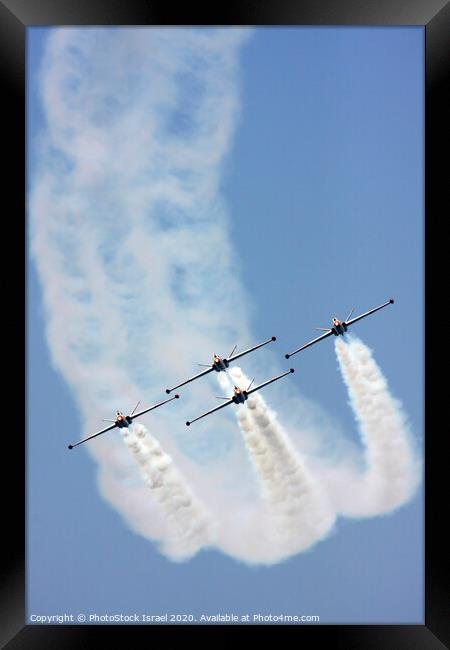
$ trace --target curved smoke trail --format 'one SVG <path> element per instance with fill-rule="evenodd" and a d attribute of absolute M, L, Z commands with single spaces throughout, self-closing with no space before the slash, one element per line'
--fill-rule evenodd
<path fill-rule="evenodd" d="M 369 348 L 356 338 L 349 338 L 347 343 L 339 338 L 335 342 L 336 352 L 341 372 L 349 393 L 351 405 L 357 420 L 365 449 L 366 470 L 361 476 L 349 475 L 345 477 L 346 485 L 345 492 L 346 496 L 340 504 L 340 511 L 347 516 L 374 516 L 392 511 L 407 502 L 413 495 L 419 479 L 418 463 L 411 442 L 406 419 L 400 404 L 390 393 L 387 382 L 375 361 Z"/>
<path fill-rule="evenodd" d="M 245 313 L 228 232 L 227 215 L 219 189 L 220 174 L 233 137 L 239 111 L 238 52 L 249 36 L 247 30 L 119 28 L 115 30 L 100 28 L 88 29 L 69 28 L 49 30 L 38 82 L 45 119 L 36 146 L 35 166 L 31 169 L 29 202 L 31 249 L 43 290 L 47 338 L 53 363 L 69 385 L 88 431 L 96 425 L 95 414 L 113 412 L 124 399 L 130 404 L 167 385 L 173 376 L 195 365 L 197 348 L 223 345 L 238 335 L 250 339 L 244 315 L 237 324 L 223 314 Z M 85 448 L 97 461 L 100 494 L 117 509 L 135 532 L 159 542 L 168 536 L 168 526 L 140 481 L 139 471 L 118 438 L 96 439 Z M 217 439 L 215 448 L 207 445 L 207 434 L 196 438 L 197 450 L 182 430 L 179 410 L 169 409 L 151 414 L 152 429 L 159 438 L 170 439 L 187 455 L 202 461 L 219 456 L 226 447 L 226 437 Z M 208 400 L 208 385 L 195 386 L 185 397 L 186 409 Z"/>
<path fill-rule="evenodd" d="M 204 509 L 194 496 L 168 454 L 163 451 L 159 443 L 147 430 L 142 424 L 136 424 L 132 427 L 121 430 L 123 438 L 132 455 L 141 468 L 142 475 L 156 501 L 160 504 L 168 522 L 169 534 L 164 538 L 162 546 L 164 552 L 174 559 L 186 559 L 192 556 L 201 548 L 211 543 L 212 530 L 211 522 Z"/>
<path fill-rule="evenodd" d="M 305 462 L 292 446 L 286 434 L 277 420 L 274 412 L 268 408 L 260 394 L 253 394 L 242 407 L 237 407 L 236 416 L 250 457 L 255 469 L 261 485 L 261 494 L 268 506 L 269 521 L 268 526 L 272 540 L 271 561 L 277 560 L 310 547 L 329 532 L 335 520 L 334 514 L 329 507 L 324 494 L 305 466 Z M 230 369 L 230 374 L 236 384 L 244 389 L 249 385 L 250 381 L 238 366 Z M 220 383 L 225 387 L 225 377 Z"/>

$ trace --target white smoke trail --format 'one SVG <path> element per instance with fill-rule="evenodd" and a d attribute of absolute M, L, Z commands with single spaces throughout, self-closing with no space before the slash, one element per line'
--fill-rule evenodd
<path fill-rule="evenodd" d="M 165 536 L 162 546 L 165 553 L 173 559 L 186 559 L 193 556 L 201 548 L 210 544 L 212 537 L 212 529 L 211 522 L 203 507 L 192 494 L 184 479 L 174 465 L 170 456 L 163 451 L 159 443 L 147 430 L 142 424 L 136 424 L 129 428 L 125 428 L 121 430 L 123 438 L 132 455 L 141 468 L 143 478 L 151 490 L 152 495 L 161 506 L 167 518 L 169 526 L 169 534 Z"/>
<path fill-rule="evenodd" d="M 367 346 L 355 338 L 349 338 L 347 343 L 338 338 L 335 343 L 337 356 L 344 381 L 348 389 L 351 405 L 358 423 L 365 449 L 366 469 L 362 475 L 348 474 L 342 479 L 346 482 L 341 490 L 335 491 L 335 496 L 340 495 L 339 509 L 342 514 L 360 517 L 378 515 L 392 511 L 404 504 L 413 496 L 420 477 L 419 465 L 412 446 L 406 418 L 400 404 L 390 393 L 387 382 Z"/>
<path fill-rule="evenodd" d="M 228 344 L 238 335 L 250 339 L 244 315 L 237 324 L 223 314 L 244 312 L 222 199 L 218 190 L 221 169 L 234 132 L 238 112 L 237 53 L 247 37 L 246 29 L 155 29 L 149 28 L 89 29 L 67 28 L 50 30 L 41 71 L 40 87 L 45 123 L 37 145 L 36 168 L 31 170 L 29 204 L 31 245 L 44 296 L 47 336 L 53 363 L 68 382 L 88 431 L 96 425 L 95 414 L 112 412 L 125 401 L 130 405 L 147 395 L 153 400 L 174 378 L 189 371 L 196 361 L 196 349 Z M 86 447 L 99 464 L 99 485 L 102 495 L 120 511 L 130 527 L 151 540 L 163 540 L 168 530 L 146 490 L 139 487 L 137 468 L 116 437 L 95 440 Z M 212 447 L 206 432 L 186 436 L 178 410 L 169 408 L 151 414 L 152 428 L 158 438 L 175 439 L 179 448 L 198 459 L 220 457 L 231 435 L 230 426 Z M 196 386 L 183 397 L 186 409 L 208 398 L 208 384 Z"/>
<path fill-rule="evenodd" d="M 293 447 L 278 421 L 274 412 L 268 408 L 260 394 L 256 393 L 250 396 L 243 407 L 238 407 L 236 415 L 249 454 L 261 483 L 262 495 L 269 505 L 269 528 L 273 541 L 272 557 L 278 559 L 307 549 L 328 533 L 333 525 L 335 518 L 327 502 L 326 497 L 306 467 L 305 461 Z M 248 387 L 250 381 L 238 366 L 229 371 L 236 385 L 244 389 Z"/>

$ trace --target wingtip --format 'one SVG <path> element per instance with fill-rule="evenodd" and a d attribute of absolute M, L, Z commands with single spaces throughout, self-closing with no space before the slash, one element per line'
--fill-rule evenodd
<path fill-rule="evenodd" d="M 180 397 L 180 395 L 179 394 L 175 394 L 174 398 L 175 397 L 177 399 L 181 398 Z"/>
<path fill-rule="evenodd" d="M 167 389 L 165 390 L 166 394 L 170 394 L 171 390 L 169 389 Z"/>
<path fill-rule="evenodd" d="M 72 449 L 73 447 L 73 445 L 68 445 L 68 449 Z"/>
<path fill-rule="evenodd" d="M 276 336 L 272 336 L 271 339 L 272 341 L 276 341 Z"/>
<path fill-rule="evenodd" d="M 392 298 L 391 297 L 389 301 L 392 305 L 394 303 L 394 299 Z"/>
<path fill-rule="evenodd" d="M 295 369 L 294 368 L 290 368 L 290 373 L 294 373 L 295 371 Z"/>
<path fill-rule="evenodd" d="M 285 354 L 285 358 L 288 359 L 290 358 L 290 354 Z"/>
<path fill-rule="evenodd" d="M 190 426 L 191 423 L 188 421 L 186 421 L 186 426 Z"/>

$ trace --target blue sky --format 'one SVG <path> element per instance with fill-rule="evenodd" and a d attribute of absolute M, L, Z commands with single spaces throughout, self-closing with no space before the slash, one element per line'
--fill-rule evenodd
<path fill-rule="evenodd" d="M 423 28 L 260 28 L 239 47 L 230 65 L 239 100 L 235 128 L 224 132 L 229 144 L 218 178 L 216 210 L 228 233 L 232 251 L 223 275 L 232 275 L 235 283 L 217 288 L 222 272 L 211 276 L 212 292 L 238 310 L 244 305 L 247 317 L 235 320 L 247 331 L 242 346 L 277 335 L 275 354 L 281 371 L 285 366 L 283 355 L 313 337 L 315 326 L 328 326 L 332 314 L 344 318 L 353 306 L 359 313 L 394 296 L 396 304 L 357 325 L 357 335 L 371 347 L 395 397 L 403 403 L 416 444 L 423 444 Z M 421 489 L 411 502 L 390 515 L 361 520 L 339 518 L 332 533 L 309 550 L 272 566 L 254 568 L 216 550 L 204 550 L 185 563 L 172 562 L 159 552 L 156 545 L 134 533 L 111 504 L 100 495 L 96 477 L 97 461 L 82 448 L 77 456 L 67 451 L 67 443 L 89 432 L 75 382 L 55 351 L 50 357 L 42 290 L 34 260 L 28 264 L 28 614 L 85 613 L 254 613 L 316 614 L 323 623 L 423 623 L 423 497 Z M 295 357 L 293 384 L 302 396 L 320 406 L 344 437 L 358 445 L 358 432 L 338 368 L 332 342 L 328 340 Z M 28 28 L 28 189 L 33 188 L 41 167 L 40 145 L 47 127 L 38 84 L 48 29 Z M 188 448 L 198 470 L 240 444 L 237 427 L 226 429 L 222 439 L 205 428 L 173 438 L 183 451 Z M 128 69 L 124 55 L 124 80 L 112 87 L 112 96 L 130 112 L 139 94 L 139 71 Z M 190 107 L 188 100 L 170 122 L 171 144 L 197 126 L 189 123 Z M 153 387 L 154 376 L 136 362 L 151 403 L 160 399 L 165 385 Z M 131 352 L 139 357 L 140 333 L 146 325 L 133 321 Z M 194 101 L 204 90 L 181 76 L 184 95 Z M 93 228 L 107 228 L 108 210 L 95 221 Z M 112 258 L 112 264 L 128 278 L 126 262 Z M 164 214 L 169 223 L 184 217 L 181 210 Z M 147 317 L 154 320 L 158 310 L 158 293 Z M 206 361 L 211 350 L 196 350 L 198 361 Z M 95 423 L 110 414 L 103 411 L 88 421 Z M 164 87 L 164 75 L 154 79 L 155 88 Z M 155 138 L 162 137 L 156 111 Z M 232 326 L 216 335 L 222 343 Z M 173 380 L 182 379 L 185 368 L 179 370 Z M 111 165 L 120 164 L 120 149 Z M 97 195 L 91 203 L 103 209 Z M 183 424 L 186 405 L 179 418 Z"/>

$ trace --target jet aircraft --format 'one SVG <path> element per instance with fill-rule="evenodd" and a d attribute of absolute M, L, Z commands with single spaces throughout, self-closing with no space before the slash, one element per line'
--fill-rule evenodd
<path fill-rule="evenodd" d="M 176 386 L 175 387 L 166 389 L 166 393 L 169 394 L 173 391 L 213 371 L 219 372 L 224 371 L 228 368 L 230 363 L 257 349 L 261 348 L 271 342 L 276 340 L 276 336 L 272 336 L 271 338 L 264 342 L 233 356 L 233 354 L 237 346 L 235 346 L 229 356 L 222 358 L 216 354 L 213 355 L 213 360 L 212 364 L 197 364 L 205 367 L 208 369 L 201 372 Z"/>
<path fill-rule="evenodd" d="M 325 333 L 307 343 L 291 353 L 285 354 L 286 360 L 295 354 L 332 335 L 338 336 L 346 333 L 349 326 L 364 318 L 389 305 L 394 303 L 394 299 L 391 298 L 389 301 L 354 318 L 349 320 L 354 310 L 352 309 L 345 321 L 341 321 L 334 316 L 332 320 L 332 328 L 317 328 L 315 329 L 325 331 Z"/>
<path fill-rule="evenodd" d="M 67 445 L 69 449 L 71 449 L 106 432 L 115 428 L 126 428 L 137 418 L 152 410 L 153 410 L 179 397 L 178 393 L 175 396 L 162 402 L 145 409 L 135 414 L 135 412 L 140 402 L 138 402 L 130 414 L 125 417 L 121 411 L 117 411 L 115 420 L 104 419 L 103 421 L 112 422 L 113 424 L 97 432 L 74 444 Z"/>
<path fill-rule="evenodd" d="M 250 390 L 253 380 L 245 391 L 237 386 L 234 386 L 234 392 L 231 398 L 218 398 L 227 400 L 226 402 L 206 412 L 193 420 L 185 422 L 187 426 L 200 419 L 208 415 L 233 403 L 236 404 L 243 404 L 253 392 L 257 391 L 271 383 L 276 381 L 289 374 L 294 372 L 293 367 L 290 370 L 261 384 Z"/>

